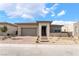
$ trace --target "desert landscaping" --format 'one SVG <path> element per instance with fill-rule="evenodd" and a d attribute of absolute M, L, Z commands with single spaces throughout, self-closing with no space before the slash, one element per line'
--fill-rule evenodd
<path fill-rule="evenodd" d="M 0 44 L 56 44 L 54 45 L 58 44 L 56 45 L 62 45 L 60 44 L 64 45 L 68 44 L 66 45 L 71 44 L 69 45 L 75 44 L 79 44 L 79 39 L 78 39 L 71 37 L 49 37 L 48 41 L 50 42 L 42 42 L 36 43 L 37 39 L 37 37 L 35 36 L 19 36 L 3 39 L 5 40 L 2 40 L 3 36 L 0 36 Z"/>

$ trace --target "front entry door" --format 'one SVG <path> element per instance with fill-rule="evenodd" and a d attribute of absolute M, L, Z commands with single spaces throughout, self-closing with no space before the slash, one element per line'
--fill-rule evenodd
<path fill-rule="evenodd" d="M 42 36 L 46 36 L 46 26 L 42 26 L 41 30 L 41 34 Z"/>

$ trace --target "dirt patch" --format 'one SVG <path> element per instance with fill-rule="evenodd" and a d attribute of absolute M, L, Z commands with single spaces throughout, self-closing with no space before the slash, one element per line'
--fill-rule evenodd
<path fill-rule="evenodd" d="M 37 38 L 35 35 L 35 37 L 33 36 L 18 36 L 14 37 L 3 40 L 0 39 L 0 43 L 3 44 L 37 44 L 36 42 Z M 75 44 L 79 44 L 79 40 L 77 39 L 76 39 L 69 37 L 52 37 L 48 39 L 50 41 L 48 42 L 43 42 L 37 43 L 40 44 L 58 44 L 58 45 L 62 44 L 66 45 L 64 44 L 71 44 L 69 45 Z"/>

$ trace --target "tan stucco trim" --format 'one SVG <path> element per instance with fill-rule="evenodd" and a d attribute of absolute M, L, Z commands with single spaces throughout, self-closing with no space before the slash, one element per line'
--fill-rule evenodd
<path fill-rule="evenodd" d="M 39 25 L 34 25 L 28 24 L 30 25 L 18 25 L 18 27 L 25 28 L 37 28 L 38 26 Z"/>
<path fill-rule="evenodd" d="M 52 23 L 52 21 L 37 21 L 37 23 Z"/>
<path fill-rule="evenodd" d="M 37 23 L 16 23 L 14 24 L 21 25 L 37 25 Z"/>
<path fill-rule="evenodd" d="M 5 22 L 0 22 L 0 25 L 10 25 L 15 27 L 19 27 L 15 24 L 13 24 Z"/>
<path fill-rule="evenodd" d="M 60 26 L 61 27 L 65 25 L 60 25 L 52 24 L 49 26 Z"/>

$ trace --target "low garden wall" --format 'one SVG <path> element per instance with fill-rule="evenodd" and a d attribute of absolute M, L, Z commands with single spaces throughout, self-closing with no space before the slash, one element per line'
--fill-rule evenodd
<path fill-rule="evenodd" d="M 50 36 L 57 37 L 68 37 L 72 36 L 72 34 L 67 32 L 62 32 L 58 33 L 50 33 Z"/>

